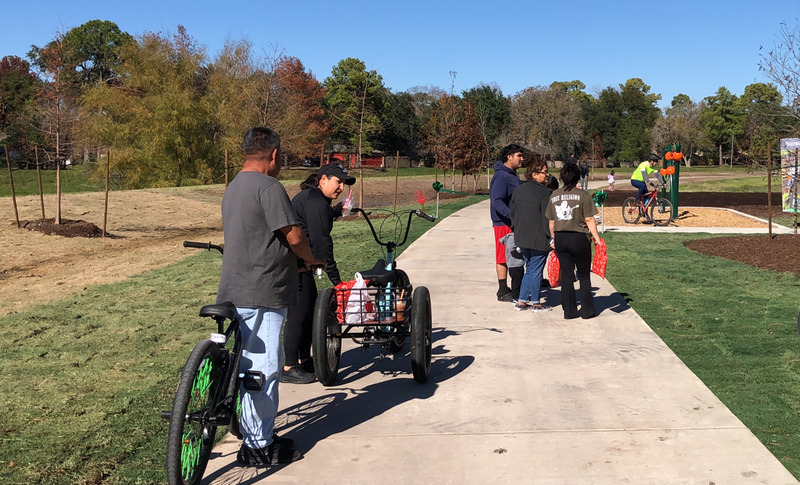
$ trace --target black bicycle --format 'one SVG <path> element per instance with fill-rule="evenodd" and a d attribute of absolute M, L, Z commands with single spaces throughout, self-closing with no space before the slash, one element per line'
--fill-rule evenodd
<path fill-rule="evenodd" d="M 319 294 L 316 301 L 312 329 L 312 349 L 316 376 L 322 385 L 331 386 L 336 380 L 340 362 L 342 338 L 350 338 L 364 348 L 380 344 L 382 351 L 397 353 L 402 350 L 408 338 L 411 342 L 410 347 L 412 372 L 415 380 L 421 384 L 429 379 L 431 360 L 432 334 L 430 291 L 424 286 L 413 288 L 407 274 L 396 267 L 394 256 L 395 249 L 406 243 L 413 215 L 432 222 L 436 219 L 419 210 L 409 211 L 402 242 L 381 241 L 367 212 L 357 208 L 352 211 L 361 213 L 367 222 L 375 241 L 387 250 L 385 259 L 379 259 L 371 269 L 360 272 L 367 286 L 363 291 L 349 288 L 325 288 Z M 401 213 L 390 213 L 390 217 L 399 218 Z"/>
<path fill-rule="evenodd" d="M 240 377 L 238 370 L 242 347 L 239 318 L 233 303 L 227 302 L 219 304 L 202 306 L 199 316 L 210 318 L 216 322 L 217 330 L 210 338 L 197 344 L 189 356 L 183 369 L 174 400 L 172 410 L 162 412 L 161 417 L 169 421 L 166 467 L 168 481 L 170 485 L 199 483 L 206 468 L 214 443 L 217 427 L 228 426 L 231 433 L 241 439 L 239 424 L 240 409 L 239 398 L 240 379 L 247 388 L 260 386 L 259 376 L 248 373 Z M 209 243 L 187 242 L 183 243 L 184 247 L 222 251 L 222 247 Z"/>

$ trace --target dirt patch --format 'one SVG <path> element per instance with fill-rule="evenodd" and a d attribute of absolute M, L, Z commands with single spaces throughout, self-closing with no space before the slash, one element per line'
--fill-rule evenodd
<path fill-rule="evenodd" d="M 5 219 L 0 225 L 0 246 L 3 250 L 0 266 L 0 315 L 21 310 L 29 306 L 64 298 L 80 292 L 90 285 L 119 281 L 136 274 L 166 265 L 190 254 L 181 244 L 184 240 L 222 242 L 220 205 L 224 188 L 220 186 L 112 192 L 109 197 L 107 231 L 115 237 L 69 237 L 51 235 L 16 227 L 10 198 L 0 199 L 0 209 Z M 690 199 L 688 194 L 681 194 L 681 212 L 687 211 L 676 223 L 709 226 L 745 227 L 745 219 L 727 220 L 717 210 L 711 213 L 690 207 L 711 203 L 705 207 L 731 207 L 763 217 L 766 211 L 765 199 L 749 201 L 745 194 L 711 194 L 704 202 Z M 83 221 L 96 227 L 103 227 L 104 194 L 100 193 L 66 194 L 62 201 L 62 217 L 72 221 Z M 417 192 L 421 190 L 427 194 L 426 208 L 431 213 L 435 204 L 435 193 L 432 188 L 433 180 L 425 178 L 400 180 L 398 188 L 398 205 L 414 204 Z M 363 207 L 390 206 L 394 200 L 395 180 L 388 179 L 367 179 Z M 19 216 L 21 220 L 36 221 L 41 215 L 38 197 L 23 197 L 18 199 Z M 615 212 L 620 213 L 621 202 L 630 192 L 616 191 L 610 194 L 605 211 L 606 217 Z M 753 244 L 760 244 L 767 239 L 762 235 L 758 241 L 747 236 L 732 255 L 752 253 Z M 291 197 L 299 190 L 299 181 L 285 184 Z M 46 196 L 45 208 L 52 214 L 56 196 Z M 457 179 L 455 190 L 471 192 L 472 185 L 462 187 Z M 487 180 L 484 176 L 478 182 L 478 188 L 485 193 Z M 441 193 L 441 199 L 464 196 L 459 194 Z M 354 198 L 361 189 L 359 181 L 354 187 Z M 612 205 L 616 197 L 621 197 L 615 210 Z M 444 188 L 452 188 L 448 179 Z M 730 245 L 739 244 L 732 237 Z M 760 251 L 772 255 L 774 251 Z"/>
<path fill-rule="evenodd" d="M 82 237 L 86 238 L 101 237 L 115 237 L 110 234 L 103 234 L 103 230 L 93 223 L 88 222 L 81 220 L 74 220 L 62 219 L 60 223 L 56 224 L 54 219 L 40 219 L 38 220 L 21 222 L 21 227 L 33 231 L 37 231 L 49 235 L 56 235 L 66 237 Z"/>

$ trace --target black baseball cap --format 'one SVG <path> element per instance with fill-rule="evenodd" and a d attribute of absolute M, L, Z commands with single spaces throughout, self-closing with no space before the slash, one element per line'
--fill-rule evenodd
<path fill-rule="evenodd" d="M 355 177 L 349 174 L 347 169 L 343 167 L 340 163 L 329 163 L 324 165 L 319 169 L 318 173 L 321 177 L 321 175 L 325 175 L 329 177 L 335 176 L 342 180 L 346 185 L 353 185 L 357 179 Z"/>

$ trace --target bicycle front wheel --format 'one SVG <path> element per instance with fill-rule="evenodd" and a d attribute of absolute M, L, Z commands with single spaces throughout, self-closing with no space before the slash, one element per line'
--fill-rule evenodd
<path fill-rule="evenodd" d="M 649 210 L 649 215 L 655 226 L 666 226 L 674 219 L 673 207 L 670 201 L 667 199 L 658 197 Z"/>
<path fill-rule="evenodd" d="M 636 197 L 629 197 L 624 200 L 622 208 L 622 212 L 623 220 L 627 223 L 631 224 L 635 223 L 639 220 L 640 216 L 640 210 L 635 198 Z"/>
<path fill-rule="evenodd" d="M 208 418 L 211 416 L 215 392 L 220 383 L 222 372 L 222 359 L 218 345 L 210 340 L 204 340 L 197 345 L 189 356 L 183 370 L 172 408 L 168 437 L 166 463 L 168 483 L 172 485 L 185 485 L 199 483 L 205 470 L 214 442 L 216 427 L 208 423 Z"/>

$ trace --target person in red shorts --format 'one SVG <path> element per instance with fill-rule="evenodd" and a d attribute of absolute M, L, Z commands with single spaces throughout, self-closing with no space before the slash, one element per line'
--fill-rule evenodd
<path fill-rule="evenodd" d="M 499 240 L 504 236 L 512 232 L 509 205 L 513 191 L 521 184 L 516 171 L 524 165 L 523 148 L 515 143 L 502 148 L 500 160 L 494 166 L 495 173 L 490 182 L 490 213 L 494 232 L 496 267 L 499 288 L 497 292 L 497 301 L 510 302 L 514 299 L 507 282 L 508 270 L 505 257 L 505 247 Z"/>

